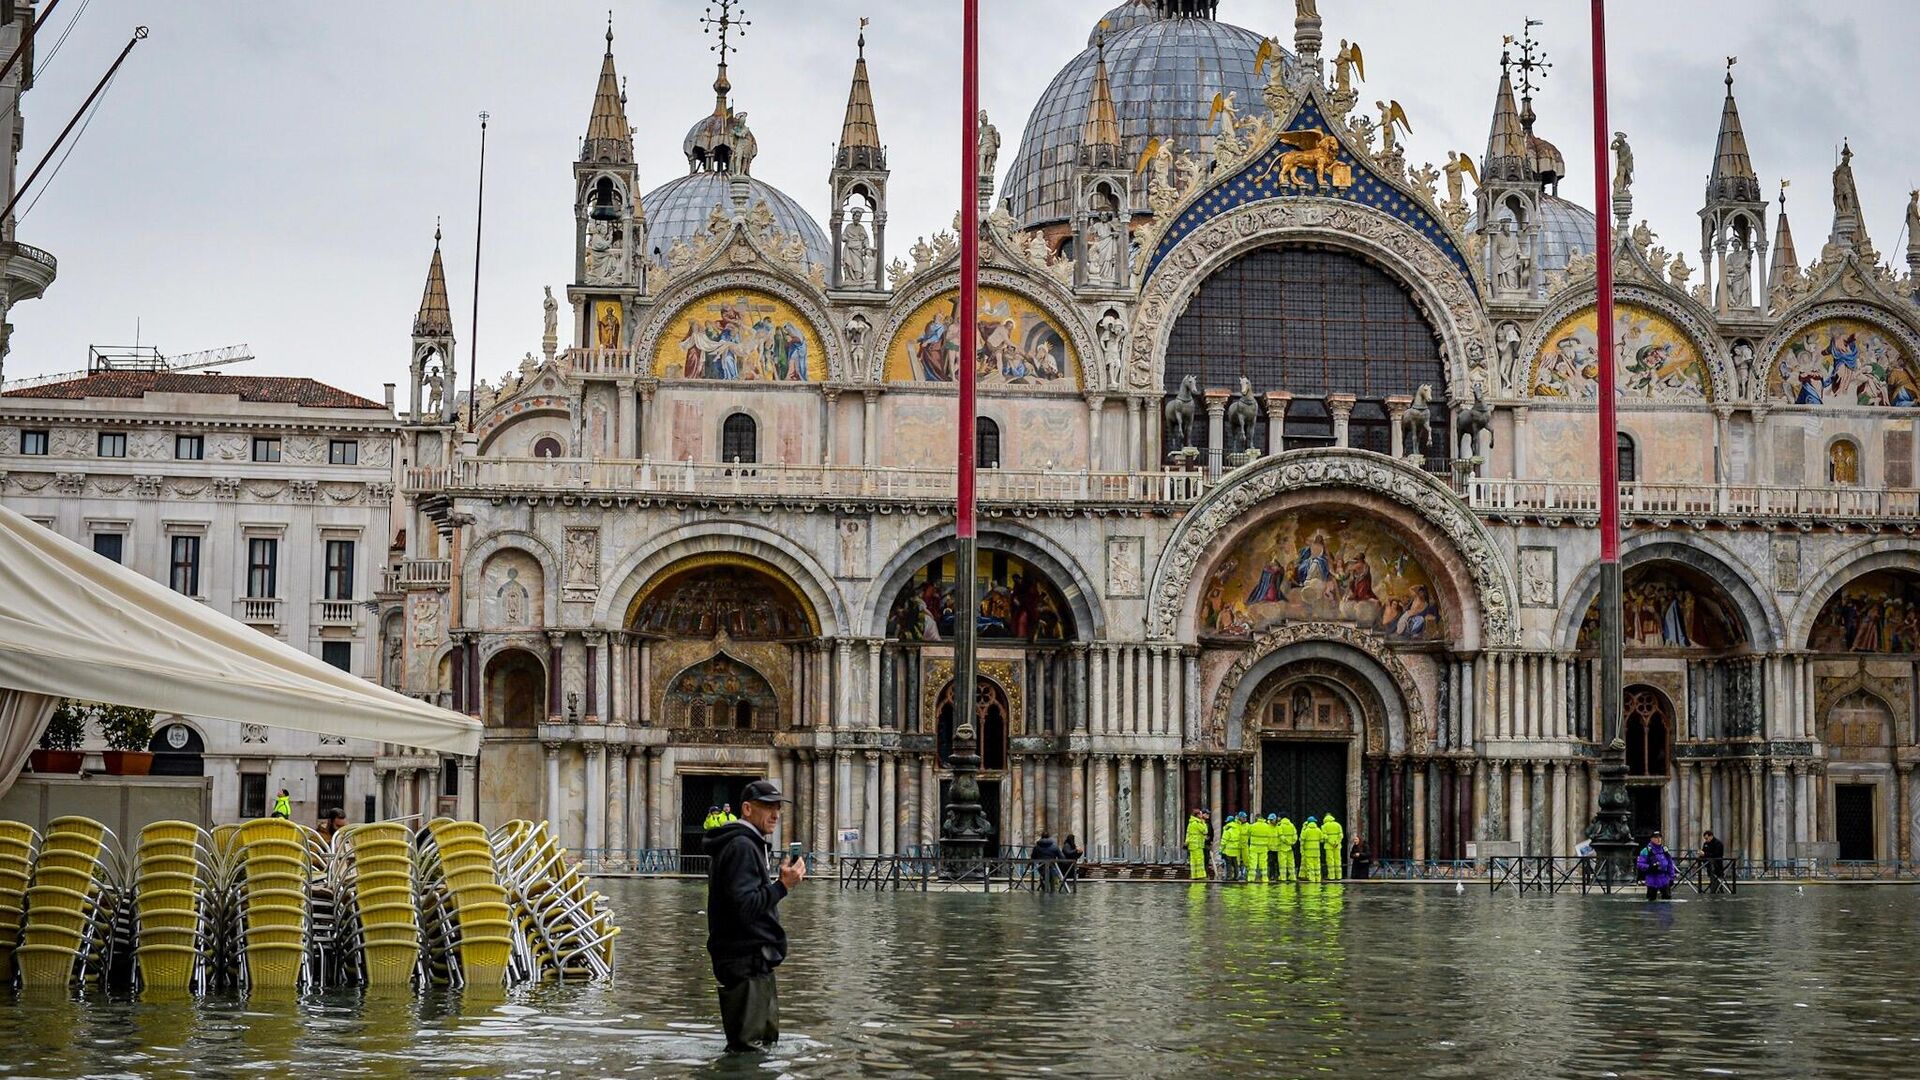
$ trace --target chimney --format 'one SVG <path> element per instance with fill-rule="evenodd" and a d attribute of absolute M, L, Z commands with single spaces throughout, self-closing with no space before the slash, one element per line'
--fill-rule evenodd
<path fill-rule="evenodd" d="M 388 411 L 392 412 L 395 404 L 396 384 L 391 382 L 383 384 L 385 405 Z"/>

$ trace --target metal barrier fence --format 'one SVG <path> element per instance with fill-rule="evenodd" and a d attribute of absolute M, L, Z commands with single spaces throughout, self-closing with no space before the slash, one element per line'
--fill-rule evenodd
<path fill-rule="evenodd" d="M 1612 893 L 1646 888 L 1644 883 L 1630 864 L 1589 856 L 1518 856 L 1489 858 L 1487 878 L 1491 892 L 1511 887 L 1522 896 L 1529 892 L 1543 892 L 1550 895 L 1563 891 Z M 1735 893 L 1741 875 L 1738 861 L 1724 858 L 1716 860 L 1695 856 L 1678 856 L 1673 859 L 1676 872 L 1674 886 L 1687 888 L 1698 894 Z"/>
<path fill-rule="evenodd" d="M 1390 880 L 1477 880 L 1485 876 L 1486 871 L 1483 865 L 1473 860 L 1438 860 L 1382 859 L 1373 862 L 1369 868 L 1368 878 Z"/>
<path fill-rule="evenodd" d="M 926 856 L 842 855 L 836 861 L 840 889 L 858 891 L 933 891 L 937 890 L 1059 892 L 1076 892 L 1078 876 L 1073 865 L 1065 860 L 995 857 L 944 860 Z"/>

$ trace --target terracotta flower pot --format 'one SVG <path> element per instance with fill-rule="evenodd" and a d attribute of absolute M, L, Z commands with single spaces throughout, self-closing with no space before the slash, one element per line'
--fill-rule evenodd
<path fill-rule="evenodd" d="M 154 757 L 153 753 L 145 751 L 125 751 L 107 750 L 102 752 L 103 765 L 107 774 L 123 776 L 144 776 L 149 774 Z"/>
<path fill-rule="evenodd" d="M 79 774 L 84 762 L 84 753 L 80 751 L 36 749 L 30 753 L 30 765 L 36 774 Z"/>

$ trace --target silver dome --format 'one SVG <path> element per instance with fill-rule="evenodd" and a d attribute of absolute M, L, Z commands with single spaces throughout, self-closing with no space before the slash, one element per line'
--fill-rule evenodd
<path fill-rule="evenodd" d="M 1543 194 L 1540 202 L 1541 246 L 1539 261 L 1542 272 L 1564 271 L 1574 254 L 1592 254 L 1596 249 L 1596 220 L 1594 214 L 1584 207 L 1555 195 Z M 1466 231 L 1471 234 L 1479 229 L 1479 217 L 1476 212 L 1468 221 Z M 1505 218 L 1505 213 L 1496 216 Z"/>
<path fill-rule="evenodd" d="M 1124 4 L 1111 13 L 1105 53 L 1127 161 L 1136 161 L 1152 138 L 1172 139 L 1176 150 L 1186 150 L 1203 161 L 1210 151 L 1217 124 L 1208 123 L 1215 94 L 1231 91 L 1241 117 L 1266 114 L 1262 94 L 1272 70 L 1255 75 L 1256 56 L 1265 38 L 1253 31 L 1209 19 L 1168 16 L 1145 4 Z M 1072 214 L 1073 195 L 1070 177 L 1087 114 L 1098 50 L 1091 44 L 1062 69 L 1034 107 L 1003 188 L 1015 218 L 1026 228 L 1067 220 Z M 1145 185 L 1136 185 L 1135 208 L 1145 207 Z M 1291 56 L 1282 50 L 1268 62 L 1292 64 Z"/>
<path fill-rule="evenodd" d="M 647 223 L 649 253 L 657 264 L 664 265 L 675 243 L 705 232 L 715 207 L 731 207 L 730 183 L 733 176 L 711 172 L 697 172 L 676 179 L 643 196 L 642 203 Z M 776 188 L 748 176 L 750 190 L 749 207 L 765 200 L 773 214 L 779 230 L 803 237 L 811 264 L 824 269 L 831 267 L 831 246 L 821 226 L 794 200 Z"/>

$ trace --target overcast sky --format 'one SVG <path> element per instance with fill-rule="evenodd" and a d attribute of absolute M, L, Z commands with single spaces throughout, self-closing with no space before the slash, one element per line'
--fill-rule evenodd
<path fill-rule="evenodd" d="M 603 41 L 607 0 L 395 0 L 353 5 L 220 0 L 65 0 L 42 33 L 40 79 L 25 101 L 24 176 L 140 21 L 150 26 L 69 160 L 17 233 L 58 256 L 60 275 L 46 298 L 16 307 L 8 378 L 83 368 L 88 344 L 143 341 L 171 354 L 247 341 L 260 357 L 234 373 L 309 375 L 377 397 L 381 382 L 404 382 L 410 331 L 438 214 L 446 220 L 445 254 L 463 359 L 470 340 L 477 112 L 492 113 L 479 339 L 482 376 L 495 377 L 541 339 L 540 288 L 572 277 L 571 163 L 587 119 Z M 1830 174 L 1842 136 L 1851 136 L 1871 238 L 1898 262 L 1905 195 L 1920 177 L 1913 110 L 1920 101 L 1920 5 L 1907 0 L 1614 0 L 1611 16 L 1614 126 L 1629 132 L 1637 153 L 1636 213 L 1697 266 L 1697 218 L 1719 118 L 1724 56 L 1739 54 L 1737 91 L 1754 160 L 1770 199 L 1786 176 L 1802 263 L 1815 257 L 1831 225 Z M 750 28 L 732 68 L 736 106 L 748 113 L 761 148 L 754 175 L 787 191 L 825 222 L 827 169 L 844 108 L 858 17 L 872 16 L 868 50 L 881 133 L 891 152 L 891 252 L 950 222 L 957 202 L 958 3 L 947 0 L 746 0 Z M 1412 119 L 1409 164 L 1485 146 L 1503 36 L 1534 15 L 1554 66 L 1536 100 L 1540 133 L 1560 144 L 1573 170 L 1561 194 L 1591 204 L 1586 5 L 1542 0 L 1319 0 L 1329 42 L 1357 38 L 1368 57 L 1364 96 L 1398 98 Z M 713 58 L 699 24 L 703 0 L 614 0 L 617 66 L 626 78 L 644 189 L 683 174 L 682 137 L 712 105 Z M 1035 98 L 1083 44 L 1110 0 L 984 0 L 983 101 L 1004 133 L 1003 175 Z M 1223 0 L 1221 18 L 1292 41 L 1290 0 Z M 80 21 L 57 55 L 50 45 L 76 11 Z"/>

